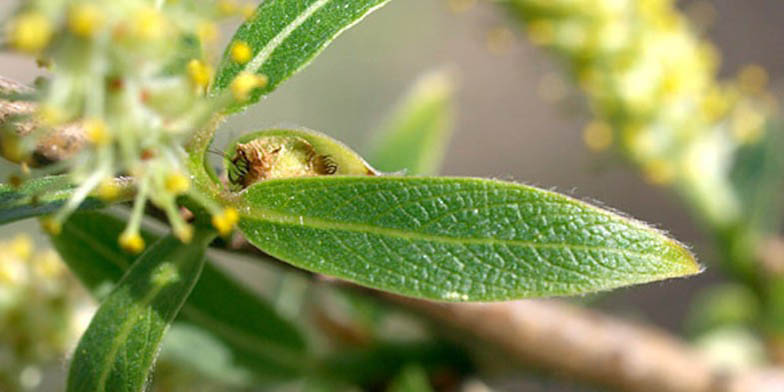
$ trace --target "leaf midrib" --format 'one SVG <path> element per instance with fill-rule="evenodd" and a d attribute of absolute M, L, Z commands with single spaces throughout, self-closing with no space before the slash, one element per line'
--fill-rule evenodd
<path fill-rule="evenodd" d="M 424 241 L 435 242 L 453 245 L 495 245 L 499 244 L 538 249 L 556 249 L 567 248 L 575 250 L 605 252 L 632 258 L 638 258 L 666 262 L 670 264 L 680 264 L 652 254 L 638 252 L 617 248 L 561 243 L 542 243 L 519 240 L 503 240 L 491 238 L 479 238 L 453 237 L 442 235 L 375 226 L 365 224 L 341 222 L 296 215 L 291 215 L 263 208 L 246 206 L 242 211 L 243 217 L 255 219 L 281 225 L 310 227 L 309 228 L 374 234 L 381 236 L 393 237 L 411 241 Z M 670 240 L 663 239 L 668 245 Z"/>
<path fill-rule="evenodd" d="M 246 64 L 243 70 L 250 70 L 254 72 L 258 71 L 264 64 L 274 51 L 298 28 L 303 24 L 315 13 L 328 4 L 332 0 L 317 0 L 307 8 L 282 30 L 269 41 L 256 55 L 253 59 Z"/>

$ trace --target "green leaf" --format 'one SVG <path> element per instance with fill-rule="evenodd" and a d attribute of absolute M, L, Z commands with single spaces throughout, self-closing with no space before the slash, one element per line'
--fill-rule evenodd
<path fill-rule="evenodd" d="M 0 224 L 7 223 L 31 217 L 53 213 L 63 206 L 71 196 L 74 187 L 70 179 L 66 176 L 48 176 L 29 180 L 17 187 L 6 184 L 0 184 Z M 104 207 L 106 203 L 94 197 L 88 197 L 78 208 L 83 209 L 90 209 Z M 122 195 L 118 201 L 124 200 L 128 195 Z"/>
<path fill-rule="evenodd" d="M 307 366 L 305 340 L 296 327 L 278 315 L 272 306 L 226 275 L 211 263 L 207 263 L 197 284 L 180 312 L 177 323 L 190 323 L 208 332 L 232 350 L 232 359 L 239 365 L 252 369 L 258 377 L 279 379 L 289 377 Z M 92 292 L 98 295 L 119 280 L 133 262 L 134 257 L 120 248 L 116 240 L 126 225 L 123 220 L 106 212 L 75 213 L 64 225 L 61 235 L 51 237 L 54 245 L 69 267 Z M 146 243 L 155 243 L 159 237 L 148 230 L 143 230 L 142 235 Z"/>
<path fill-rule="evenodd" d="M 382 131 L 374 142 L 375 149 L 371 155 L 371 161 L 380 171 L 393 172 L 404 170 L 411 175 L 434 175 L 438 173 L 444 157 L 445 150 L 450 138 L 453 125 L 454 109 L 454 76 L 449 72 L 444 70 L 428 74 L 418 81 L 409 94 L 383 127 Z"/>
<path fill-rule="evenodd" d="M 580 294 L 697 273 L 701 270 L 692 254 L 681 245 L 648 226 L 565 196 L 531 187 L 501 181 L 464 178 L 366 177 L 321 177 L 263 180 L 240 193 L 241 199 L 237 206 L 241 216 L 239 227 L 251 243 L 273 256 L 304 269 L 341 278 L 363 285 L 408 296 L 449 301 L 493 301 L 545 296 Z"/>
<path fill-rule="evenodd" d="M 236 76 L 242 72 L 248 72 L 266 75 L 269 81 L 265 87 L 255 89 L 246 101 L 236 104 L 228 111 L 233 112 L 258 101 L 260 97 L 272 91 L 282 82 L 304 67 L 338 35 L 359 21 L 368 14 L 388 2 L 390 0 L 269 0 L 262 2 L 254 14 L 236 32 L 231 42 L 241 41 L 250 46 L 252 53 L 251 59 L 242 65 L 231 59 L 231 44 L 227 48 L 213 84 L 213 92 L 221 91 L 230 85 Z"/>
<path fill-rule="evenodd" d="M 395 379 L 387 390 L 389 392 L 433 392 L 427 373 L 421 366 L 411 364 L 405 367 L 401 372 L 399 376 Z"/>
<path fill-rule="evenodd" d="M 185 245 L 172 235 L 168 235 L 152 245 L 128 270 L 111 294 L 104 300 L 78 344 L 70 367 L 67 390 L 75 392 L 100 391 L 119 391 L 138 392 L 144 388 L 165 331 L 176 316 L 197 281 L 203 267 L 205 249 L 215 235 L 213 231 L 197 229 L 192 242 Z"/>

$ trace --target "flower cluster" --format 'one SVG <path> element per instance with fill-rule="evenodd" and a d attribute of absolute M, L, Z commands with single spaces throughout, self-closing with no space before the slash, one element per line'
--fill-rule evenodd
<path fill-rule="evenodd" d="M 185 167 L 184 141 L 235 99 L 245 99 L 250 89 L 262 86 L 266 81 L 263 77 L 243 75 L 227 92 L 216 96 L 207 93 L 212 76 L 215 57 L 213 44 L 219 34 L 216 22 L 225 16 L 240 14 L 248 16 L 255 10 L 251 3 L 243 5 L 231 0 L 208 1 L 188 0 L 129 0 L 120 2 L 109 0 L 33 0 L 25 2 L 6 24 L 6 39 L 8 47 L 34 56 L 51 71 L 51 76 L 42 87 L 35 119 L 43 126 L 32 135 L 31 141 L 60 126 L 78 124 L 83 130 L 88 144 L 64 163 L 77 187 L 72 197 L 60 211 L 43 221 L 46 230 L 56 233 L 64 221 L 89 194 L 108 200 L 116 199 L 121 193 L 113 179 L 119 175 L 132 176 L 136 190 L 135 204 L 127 227 L 119 240 L 124 249 L 140 252 L 145 246 L 139 232 L 144 206 L 148 200 L 165 212 L 176 235 L 185 242 L 190 240 L 193 230 L 183 217 L 176 203 L 178 196 L 192 194 L 190 176 Z M 236 220 L 219 206 L 202 197 L 196 199 L 215 216 L 220 232 L 230 231 Z M 250 48 L 235 45 L 231 56 L 239 61 L 249 56 Z"/>
<path fill-rule="evenodd" d="M 80 335 L 86 328 L 95 306 L 78 282 L 68 271 L 55 252 L 51 250 L 35 251 L 29 237 L 21 235 L 13 239 L 0 243 L 0 389 L 10 391 L 34 388 L 40 383 L 43 375 L 41 366 L 58 362 L 76 343 Z"/>
<path fill-rule="evenodd" d="M 737 200 L 727 179 L 733 154 L 740 146 L 760 140 L 766 120 L 775 105 L 765 89 L 767 75 L 761 67 L 751 66 L 741 71 L 737 80 L 717 84 L 718 53 L 711 45 L 697 38 L 688 21 L 678 11 L 671 0 L 509 0 L 524 23 L 531 41 L 553 50 L 565 59 L 576 82 L 585 93 L 597 119 L 585 127 L 584 140 L 590 149 L 604 150 L 614 146 L 640 167 L 649 181 L 658 184 L 672 184 L 682 189 L 703 208 L 706 216 L 715 222 L 731 221 L 738 212 Z"/>

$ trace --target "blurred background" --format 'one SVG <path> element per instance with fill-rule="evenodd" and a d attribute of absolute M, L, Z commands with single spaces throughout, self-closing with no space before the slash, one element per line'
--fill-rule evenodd
<path fill-rule="evenodd" d="M 690 217 L 690 213 L 669 190 L 645 183 L 636 171 L 619 160 L 595 155 L 583 143 L 582 130 L 592 117 L 582 95 L 563 76 L 559 63 L 545 51 L 532 46 L 512 21 L 491 2 L 480 1 L 469 7 L 455 6 L 467 3 L 442 0 L 395 0 L 338 39 L 304 71 L 296 75 L 263 102 L 226 123 L 217 147 L 241 133 L 281 125 L 297 125 L 321 131 L 341 140 L 361 153 L 366 152 L 376 131 L 404 93 L 420 75 L 437 67 L 452 67 L 459 76 L 457 122 L 442 171 L 446 175 L 491 177 L 550 188 L 613 208 L 663 229 L 691 247 L 708 270 L 699 276 L 618 290 L 595 298 L 575 299 L 589 302 L 609 312 L 643 320 L 677 333 L 681 332 L 690 301 L 699 288 L 723 279 L 716 270 L 714 249 Z M 720 76 L 733 76 L 746 64 L 759 64 L 769 72 L 772 93 L 779 94 L 784 63 L 784 42 L 781 38 L 781 22 L 784 18 L 784 3 L 768 0 L 679 1 L 678 6 L 705 26 L 705 34 L 721 52 Z M 41 73 L 28 58 L 0 52 L 0 74 L 27 83 Z M 31 233 L 42 247 L 46 240 L 33 220 L 1 227 L 0 237 L 8 237 L 20 232 Z M 2 1 L 0 15 L 5 16 L 17 2 Z M 254 266 L 241 266 L 252 271 Z"/>

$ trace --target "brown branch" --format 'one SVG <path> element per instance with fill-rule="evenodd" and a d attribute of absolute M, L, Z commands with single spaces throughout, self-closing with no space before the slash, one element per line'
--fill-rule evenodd
<path fill-rule="evenodd" d="M 51 128 L 43 127 L 38 121 L 33 118 L 37 108 L 37 104 L 29 101 L 0 99 L 0 127 L 11 132 L 5 132 L 0 140 L 1 145 L 0 151 L 6 159 L 19 163 L 24 162 L 31 166 L 36 167 L 42 166 L 63 160 L 73 155 L 85 145 L 86 139 L 81 125 L 73 123 Z M 35 91 L 31 88 L 18 82 L 0 76 L 0 93 L 5 95 L 18 94 L 30 94 Z M 28 155 L 23 153 L 18 147 L 20 138 L 39 130 L 44 133 L 37 142 L 32 154 Z"/>
<path fill-rule="evenodd" d="M 619 319 L 557 301 L 534 300 L 488 304 L 453 304 L 437 303 L 394 297 L 393 301 L 402 304 L 444 324 L 456 327 L 500 348 L 515 358 L 538 368 L 552 372 L 558 375 L 620 391 L 653 392 L 773 392 L 784 391 L 784 372 L 780 369 L 758 369 L 741 373 L 726 372 L 713 367 L 702 357 L 681 340 L 660 330 Z"/>

